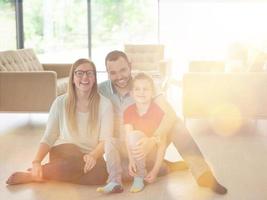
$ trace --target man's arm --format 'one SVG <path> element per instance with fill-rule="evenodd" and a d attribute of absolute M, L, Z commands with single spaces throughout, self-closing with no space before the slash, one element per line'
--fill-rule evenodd
<path fill-rule="evenodd" d="M 154 133 L 154 136 L 162 138 L 164 136 L 170 131 L 174 124 L 177 119 L 176 113 L 175 112 L 171 106 L 167 101 L 162 95 L 160 95 L 153 101 L 164 111 L 164 115 L 160 123 L 158 128 L 157 129 Z"/>
<path fill-rule="evenodd" d="M 164 115 L 159 125 L 159 126 L 154 133 L 152 137 L 147 138 L 147 137 L 142 139 L 137 143 L 137 147 L 135 151 L 133 152 L 134 156 L 138 159 L 142 159 L 144 156 L 148 154 L 153 147 L 154 146 L 159 144 L 161 140 L 164 140 L 167 135 L 168 132 L 170 131 L 177 119 L 176 113 L 175 112 L 171 106 L 165 99 L 162 95 L 161 95 L 154 99 L 155 103 L 161 108 L 164 113 Z"/>

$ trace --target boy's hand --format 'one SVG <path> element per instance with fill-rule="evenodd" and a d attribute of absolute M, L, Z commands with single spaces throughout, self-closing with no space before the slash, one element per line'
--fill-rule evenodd
<path fill-rule="evenodd" d="M 151 183 L 155 182 L 156 181 L 157 175 L 159 173 L 155 172 L 157 171 L 151 170 L 144 179 L 146 182 Z"/>
<path fill-rule="evenodd" d="M 145 137 L 141 139 L 136 143 L 136 147 L 132 149 L 132 153 L 134 158 L 138 160 L 140 160 L 144 159 L 147 154 L 152 150 L 155 145 L 156 145 L 154 140 L 153 139 L 148 137 Z"/>
<path fill-rule="evenodd" d="M 128 167 L 129 175 L 133 177 L 136 176 L 136 171 L 137 171 L 135 162 L 134 161 L 130 161 Z"/>

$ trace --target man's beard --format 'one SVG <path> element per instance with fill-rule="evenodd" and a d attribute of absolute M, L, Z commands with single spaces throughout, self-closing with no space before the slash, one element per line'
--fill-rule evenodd
<path fill-rule="evenodd" d="M 122 89 L 128 87 L 129 85 L 129 83 L 131 79 L 130 77 L 128 78 L 122 78 L 124 79 L 114 81 L 113 84 L 117 87 Z"/>

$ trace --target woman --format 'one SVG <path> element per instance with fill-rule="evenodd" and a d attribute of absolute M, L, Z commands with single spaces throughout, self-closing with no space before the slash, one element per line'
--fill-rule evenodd
<path fill-rule="evenodd" d="M 97 90 L 97 84 L 96 69 L 94 63 L 87 59 L 79 59 L 73 64 L 70 72 L 68 89 L 67 93 L 56 98 L 51 107 L 49 115 L 48 121 L 44 135 L 40 143 L 39 148 L 32 162 L 32 167 L 30 171 L 26 172 L 16 172 L 9 177 L 6 184 L 19 184 L 31 182 L 39 182 L 45 180 L 51 180 L 64 181 L 81 184 L 104 184 L 107 178 L 106 166 L 103 158 L 104 148 L 104 141 L 112 135 L 113 125 L 113 112 L 112 105 L 108 99 L 100 95 Z M 41 163 L 44 158 L 49 152 L 49 163 L 42 165 Z"/>

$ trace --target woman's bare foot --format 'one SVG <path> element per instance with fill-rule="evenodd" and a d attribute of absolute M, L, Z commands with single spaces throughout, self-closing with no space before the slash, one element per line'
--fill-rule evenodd
<path fill-rule="evenodd" d="M 6 184 L 10 185 L 23 184 L 33 182 L 40 182 L 43 180 L 33 178 L 30 172 L 16 172 L 14 173 L 10 176 L 6 182 Z"/>

